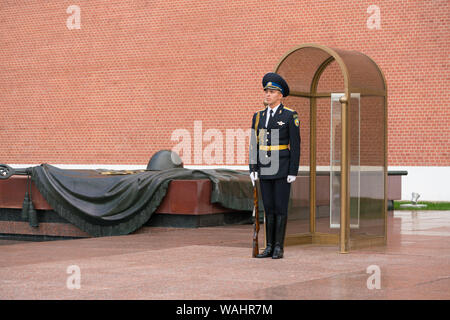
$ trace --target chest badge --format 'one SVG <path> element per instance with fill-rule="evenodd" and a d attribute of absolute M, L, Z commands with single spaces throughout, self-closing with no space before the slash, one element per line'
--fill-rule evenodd
<path fill-rule="evenodd" d="M 277 121 L 278 125 L 282 126 L 282 125 L 286 124 L 282 121 L 278 121 L 278 123 Z"/>

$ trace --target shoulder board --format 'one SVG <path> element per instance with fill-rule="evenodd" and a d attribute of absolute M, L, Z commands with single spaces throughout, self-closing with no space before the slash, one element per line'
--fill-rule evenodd
<path fill-rule="evenodd" d="M 285 107 L 283 108 L 292 112 L 297 112 L 295 110 Z"/>

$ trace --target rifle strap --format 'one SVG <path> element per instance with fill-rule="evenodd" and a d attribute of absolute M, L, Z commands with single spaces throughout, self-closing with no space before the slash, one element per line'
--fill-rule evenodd
<path fill-rule="evenodd" d="M 260 117 L 260 112 L 257 112 L 257 114 L 255 124 L 254 130 L 255 130 L 256 141 L 258 142 L 258 137 L 259 135 L 257 131 L 258 129 Z"/>

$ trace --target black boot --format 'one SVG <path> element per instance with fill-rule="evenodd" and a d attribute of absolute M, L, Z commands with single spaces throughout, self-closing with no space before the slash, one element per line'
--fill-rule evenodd
<path fill-rule="evenodd" d="M 266 247 L 264 251 L 260 254 L 256 255 L 256 258 L 263 258 L 272 257 L 274 241 L 275 216 L 272 214 L 266 214 Z"/>
<path fill-rule="evenodd" d="M 287 220 L 287 215 L 276 215 L 275 218 L 275 245 L 273 251 L 272 258 L 274 259 L 278 259 L 283 258 L 284 241 L 285 237 L 286 228 Z"/>

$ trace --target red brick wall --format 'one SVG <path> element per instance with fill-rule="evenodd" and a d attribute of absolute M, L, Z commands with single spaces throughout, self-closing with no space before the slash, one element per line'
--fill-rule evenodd
<path fill-rule="evenodd" d="M 225 134 L 226 129 L 248 129 L 253 112 L 262 108 L 261 77 L 271 71 L 285 52 L 300 44 L 312 42 L 332 47 L 360 51 L 374 59 L 385 73 L 388 86 L 389 166 L 404 165 L 437 166 L 450 165 L 450 114 L 449 97 L 450 1 L 374 1 L 355 0 L 333 1 L 219 1 L 144 1 L 70 1 L 2 0 L 0 4 L 0 139 L 2 143 L 0 163 L 107 164 L 146 164 L 153 153 L 164 148 L 171 148 L 178 142 L 170 140 L 173 130 L 183 128 L 193 133 L 194 120 L 202 120 L 203 131 L 214 128 Z M 66 8 L 75 4 L 81 8 L 81 29 L 68 30 Z M 374 4 L 381 8 L 381 30 L 369 29 L 367 8 Z M 302 132 L 302 137 L 307 140 L 307 125 Z"/>

